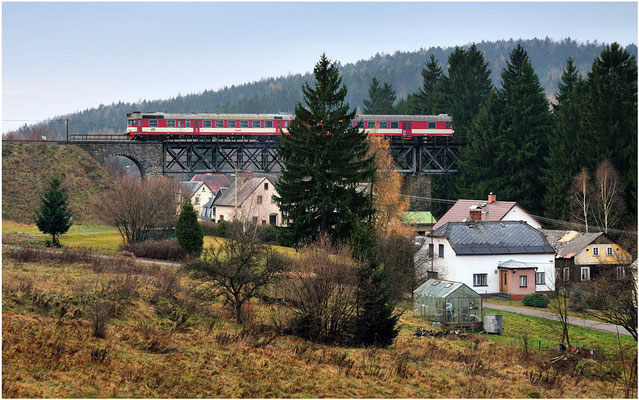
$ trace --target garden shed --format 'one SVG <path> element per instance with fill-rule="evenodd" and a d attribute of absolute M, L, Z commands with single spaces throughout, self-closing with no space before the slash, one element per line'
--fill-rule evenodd
<path fill-rule="evenodd" d="M 481 326 L 482 316 L 482 300 L 479 294 L 463 283 L 443 280 L 430 279 L 414 291 L 414 307 L 415 315 L 429 320 L 462 326 Z"/>

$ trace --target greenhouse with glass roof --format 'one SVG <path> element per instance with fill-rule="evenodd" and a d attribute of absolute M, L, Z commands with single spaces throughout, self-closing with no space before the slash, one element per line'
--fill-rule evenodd
<path fill-rule="evenodd" d="M 482 317 L 482 300 L 480 295 L 463 283 L 443 280 L 430 279 L 414 291 L 414 307 L 415 315 L 433 321 L 460 326 L 477 327 L 481 327 Z"/>

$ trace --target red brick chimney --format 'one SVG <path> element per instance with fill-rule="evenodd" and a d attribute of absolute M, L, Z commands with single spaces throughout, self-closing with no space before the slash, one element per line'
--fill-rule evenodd
<path fill-rule="evenodd" d="M 482 212 L 480 208 L 476 206 L 471 206 L 469 210 L 469 220 L 472 221 L 481 221 L 481 218 Z"/>
<path fill-rule="evenodd" d="M 495 195 L 491 192 L 488 196 L 488 202 L 489 204 L 495 202 L 496 200 L 496 195 Z"/>

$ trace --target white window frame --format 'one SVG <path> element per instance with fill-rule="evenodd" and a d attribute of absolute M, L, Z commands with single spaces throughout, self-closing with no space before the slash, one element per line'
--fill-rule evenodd
<path fill-rule="evenodd" d="M 581 281 L 585 281 L 590 280 L 590 267 L 581 267 L 580 272 Z M 584 272 L 586 273 L 584 276 Z"/>
<path fill-rule="evenodd" d="M 483 273 L 485 274 L 473 274 L 473 286 L 476 287 L 484 287 L 488 286 L 487 281 L 487 273 Z"/>
<path fill-rule="evenodd" d="M 563 281 L 566 282 L 570 280 L 570 269 L 571 268 L 567 267 L 563 269 Z"/>
<path fill-rule="evenodd" d="M 595 256 L 599 256 L 599 248 L 597 247 L 593 247 L 592 250 L 592 255 Z"/>
<path fill-rule="evenodd" d="M 444 258 L 445 255 L 444 250 L 445 249 L 444 245 L 440 243 L 438 246 L 438 257 L 440 258 Z"/>
<path fill-rule="evenodd" d="M 612 256 L 614 254 L 613 249 L 613 247 L 612 246 L 608 246 L 606 249 L 606 255 L 608 256 Z"/>
<path fill-rule="evenodd" d="M 527 275 L 520 275 L 519 278 L 520 280 L 519 287 L 527 287 Z"/>
<path fill-rule="evenodd" d="M 535 275 L 535 284 L 537 285 L 541 285 L 545 284 L 545 272 L 536 272 Z M 541 279 L 537 279 L 540 277 L 541 277 Z"/>

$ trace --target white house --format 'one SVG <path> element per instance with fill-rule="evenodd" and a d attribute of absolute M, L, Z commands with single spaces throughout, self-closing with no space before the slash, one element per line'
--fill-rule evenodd
<path fill-rule="evenodd" d="M 492 194 L 488 194 L 488 200 L 470 200 L 462 199 L 457 201 L 441 218 L 433 227 L 434 231 L 449 222 L 464 222 L 469 220 L 484 221 L 524 221 L 536 229 L 541 229 L 542 225 L 536 219 L 517 203 L 513 201 L 497 201 L 496 195 Z"/>
<path fill-rule="evenodd" d="M 209 219 L 210 217 L 203 214 L 204 206 L 214 198 L 216 193 L 213 192 L 205 182 L 197 181 L 183 181 L 179 183 L 182 195 L 190 199 L 193 206 L 197 214 L 199 219 Z"/>
<path fill-rule="evenodd" d="M 555 251 L 542 233 L 523 221 L 484 222 L 480 221 L 467 222 L 450 222 L 432 231 L 415 257 L 415 265 L 418 282 L 430 278 L 450 280 L 464 283 L 480 294 L 506 293 L 521 299 L 527 294 L 538 292 L 554 292 Z"/>
<path fill-rule="evenodd" d="M 274 198 L 277 194 L 273 183 L 269 177 L 258 177 L 248 176 L 237 180 L 237 189 L 235 182 L 232 182 L 228 190 L 227 190 L 213 202 L 217 221 L 224 220 L 229 221 L 235 218 L 240 218 L 251 221 L 257 224 L 265 225 L 267 224 L 280 226 L 285 224 L 278 206 L 275 202 Z"/>

